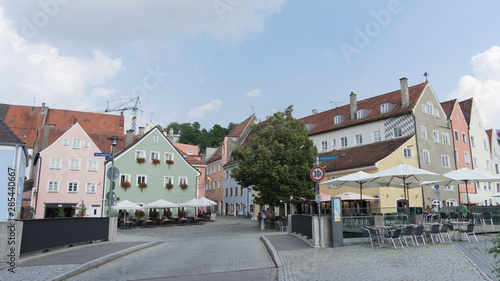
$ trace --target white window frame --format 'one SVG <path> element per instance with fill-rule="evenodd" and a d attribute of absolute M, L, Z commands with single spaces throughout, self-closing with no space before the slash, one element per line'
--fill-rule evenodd
<path fill-rule="evenodd" d="M 218 180 L 218 187 L 220 190 L 221 186 L 221 180 Z"/>
<path fill-rule="evenodd" d="M 165 161 L 170 160 L 174 161 L 174 154 L 169 152 L 165 152 L 164 155 L 164 157 Z"/>
<path fill-rule="evenodd" d="M 71 158 L 69 160 L 69 166 L 68 166 L 70 171 L 80 171 L 81 167 L 81 159 L 77 159 Z"/>
<path fill-rule="evenodd" d="M 473 157 L 473 167 L 475 168 L 479 168 L 478 164 L 477 157 Z"/>
<path fill-rule="evenodd" d="M 373 131 L 372 134 L 373 142 L 377 142 L 382 140 L 381 135 L 381 131 L 379 130 L 375 130 L 377 131 Z"/>
<path fill-rule="evenodd" d="M 464 151 L 464 160 L 466 165 L 470 165 L 471 164 L 470 161 L 470 153 L 468 151 Z"/>
<path fill-rule="evenodd" d="M 156 134 L 154 137 L 153 135 L 153 140 L 154 142 L 158 142 L 159 140 L 159 138 Z"/>
<path fill-rule="evenodd" d="M 55 193 L 59 192 L 60 181 L 49 180 L 47 183 L 47 192 L 50 193 Z"/>
<path fill-rule="evenodd" d="M 436 108 L 435 107 L 434 112 L 435 117 L 439 118 L 440 116 L 439 110 Z"/>
<path fill-rule="evenodd" d="M 141 174 L 137 174 L 136 177 L 136 187 L 140 186 L 139 185 L 139 183 L 143 182 L 147 184 L 147 175 Z"/>
<path fill-rule="evenodd" d="M 380 113 L 383 114 L 388 113 L 390 112 L 390 108 L 389 103 L 384 103 L 380 105 Z"/>
<path fill-rule="evenodd" d="M 72 149 L 81 149 L 81 141 L 83 141 L 79 138 L 73 138 L 72 141 Z"/>
<path fill-rule="evenodd" d="M 356 112 L 356 119 L 360 119 L 365 118 L 365 113 L 363 109 L 358 109 Z"/>
<path fill-rule="evenodd" d="M 453 185 L 445 185 L 443 189 L 446 191 L 453 191 L 454 189 Z"/>
<path fill-rule="evenodd" d="M 362 145 L 363 143 L 363 138 L 362 134 L 357 134 L 357 136 L 356 134 L 354 138 L 355 140 L 355 145 Z"/>
<path fill-rule="evenodd" d="M 465 132 L 462 132 L 462 140 L 464 144 L 467 144 L 467 137 Z"/>
<path fill-rule="evenodd" d="M 222 163 L 219 163 L 219 166 L 218 171 L 220 172 L 222 169 Z"/>
<path fill-rule="evenodd" d="M 85 148 L 89 148 L 90 146 L 90 141 L 88 140 L 84 140 L 83 143 L 83 147 Z"/>
<path fill-rule="evenodd" d="M 145 154 L 146 156 L 146 151 L 144 150 L 136 150 L 135 153 L 135 159 L 142 158 L 146 159 L 144 158 L 146 158 Z"/>
<path fill-rule="evenodd" d="M 443 145 L 444 144 L 450 145 L 449 136 L 449 134 L 444 132 L 442 132 Z"/>
<path fill-rule="evenodd" d="M 69 146 L 70 140 L 67 138 L 63 138 L 62 145 L 65 146 Z"/>
<path fill-rule="evenodd" d="M 97 193 L 97 182 L 86 182 L 86 190 L 85 190 L 87 194 L 93 194 Z"/>
<path fill-rule="evenodd" d="M 394 137 L 394 138 L 398 138 L 403 136 L 402 128 L 400 127 L 396 127 L 393 129 Z"/>
<path fill-rule="evenodd" d="M 427 111 L 429 115 L 433 115 L 434 110 L 433 103 L 429 102 L 427 103 L 428 109 Z"/>
<path fill-rule="evenodd" d="M 423 150 L 424 162 L 426 164 L 431 164 L 430 151 L 428 150 L 423 149 L 425 150 Z"/>
<path fill-rule="evenodd" d="M 455 141 L 458 141 L 456 142 L 460 141 L 460 137 L 459 132 L 458 130 L 454 130 L 454 137 Z"/>
<path fill-rule="evenodd" d="M 89 159 L 88 161 L 87 159 L 87 171 L 90 172 L 98 172 L 99 161 L 97 160 L 93 160 Z"/>
<path fill-rule="evenodd" d="M 340 115 L 335 115 L 334 118 L 334 125 L 337 125 L 342 123 L 342 116 Z"/>
<path fill-rule="evenodd" d="M 442 167 L 444 168 L 448 168 L 452 167 L 450 165 L 450 157 L 451 156 L 442 154 L 441 157 Z"/>
<path fill-rule="evenodd" d="M 422 113 L 426 114 L 427 112 L 427 105 L 426 104 L 422 104 Z"/>
<path fill-rule="evenodd" d="M 168 183 L 174 184 L 174 177 L 172 176 L 164 176 L 164 186 Z"/>
<path fill-rule="evenodd" d="M 461 162 L 459 160 L 459 154 L 458 149 L 455 149 L 455 157 L 456 163 L 457 163 Z"/>
<path fill-rule="evenodd" d="M 336 139 L 332 139 L 332 147 L 336 147 Z"/>
<path fill-rule="evenodd" d="M 188 181 L 188 177 L 179 177 L 178 180 L 178 184 L 179 186 L 183 183 L 187 184 L 189 187 Z"/>
<path fill-rule="evenodd" d="M 151 151 L 150 154 L 150 162 L 153 162 L 153 159 L 157 159 L 160 160 L 160 152 L 158 151 Z"/>
<path fill-rule="evenodd" d="M 61 168 L 62 162 L 62 158 L 60 157 L 51 157 L 49 163 L 49 169 L 54 170 L 60 170 Z"/>
<path fill-rule="evenodd" d="M 425 126 L 421 126 L 421 138 L 423 139 L 427 139 L 427 131 Z"/>
<path fill-rule="evenodd" d="M 347 147 L 348 147 L 348 139 L 345 135 L 345 137 L 342 137 L 340 138 L 341 142 L 341 146 L 342 148 Z"/>
<path fill-rule="evenodd" d="M 488 147 L 487 140 L 485 139 L 483 139 L 483 142 L 484 150 L 488 151 Z"/>
<path fill-rule="evenodd" d="M 129 174 L 120 174 L 120 185 L 123 182 L 127 182 L 131 183 L 131 179 L 130 181 L 131 175 Z"/>
<path fill-rule="evenodd" d="M 327 151 L 328 147 L 327 141 L 323 141 L 321 142 L 322 150 L 323 151 Z"/>
<path fill-rule="evenodd" d="M 78 193 L 79 191 L 79 182 L 75 181 L 69 181 L 67 187 L 67 193 Z M 70 190 L 70 188 L 72 189 L 76 189 L 74 190 Z"/>
<path fill-rule="evenodd" d="M 439 139 L 439 132 L 437 130 L 433 130 L 433 138 L 435 143 L 439 143 L 440 142 Z"/>
<path fill-rule="evenodd" d="M 413 158 L 413 148 L 411 147 L 404 147 L 403 150 L 403 157 L 406 158 Z"/>

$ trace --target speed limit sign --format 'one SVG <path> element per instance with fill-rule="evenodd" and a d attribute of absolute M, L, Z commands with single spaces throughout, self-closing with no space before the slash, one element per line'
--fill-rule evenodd
<path fill-rule="evenodd" d="M 313 180 L 317 182 L 319 182 L 324 179 L 325 173 L 325 172 L 323 168 L 319 166 L 312 167 L 310 175 Z"/>

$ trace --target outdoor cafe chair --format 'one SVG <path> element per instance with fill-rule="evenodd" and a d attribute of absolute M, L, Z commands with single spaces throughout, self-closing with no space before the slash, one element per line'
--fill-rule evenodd
<path fill-rule="evenodd" d="M 406 245 L 408 248 L 407 237 L 410 237 L 412 241 L 413 245 L 414 246 L 415 246 L 415 242 L 413 238 L 413 235 L 414 227 L 411 225 L 404 227 L 404 232 L 402 232 L 402 235 Z"/>
<path fill-rule="evenodd" d="M 370 240 L 373 248 L 373 241 L 371 237 L 370 232 L 367 228 L 363 227 L 360 227 L 362 232 L 363 237 L 362 244 L 364 244 L 365 240 L 366 238 L 366 240 Z"/>
<path fill-rule="evenodd" d="M 280 231 L 287 231 L 288 227 L 288 222 L 289 221 L 285 220 L 283 222 L 282 220 Z"/>
<path fill-rule="evenodd" d="M 445 221 L 446 223 L 446 220 L 449 220 L 449 214 L 444 212 L 440 212 L 439 214 L 440 222 L 442 225 Z"/>
<path fill-rule="evenodd" d="M 490 212 L 485 212 L 487 213 L 483 213 L 483 226 L 486 226 L 486 221 L 488 220 L 491 224 L 491 226 L 495 225 L 493 224 L 493 220 L 492 213 Z"/>
<path fill-rule="evenodd" d="M 379 245 L 381 244 L 380 233 L 378 229 L 377 228 L 369 227 L 365 227 L 369 230 L 371 243 L 373 248 L 373 241 L 375 241 L 376 240 Z"/>
<path fill-rule="evenodd" d="M 415 239 L 417 246 L 419 246 L 418 239 L 419 238 L 421 238 L 425 246 L 426 244 L 424 231 L 424 227 L 421 225 L 419 225 L 414 228 L 414 230 L 413 235 Z"/>
<path fill-rule="evenodd" d="M 470 243 L 469 235 L 474 235 L 476 242 L 478 242 L 478 240 L 474 232 L 474 225 L 473 223 L 469 223 L 466 229 L 463 229 L 459 230 L 462 234 L 463 232 L 464 237 L 466 237 L 467 241 Z"/>
<path fill-rule="evenodd" d="M 435 236 L 439 242 L 443 243 L 441 239 L 440 231 L 439 229 L 440 225 L 439 224 L 435 224 L 430 227 L 430 231 L 423 231 L 430 236 L 433 244 L 435 244 L 434 239 Z"/>
<path fill-rule="evenodd" d="M 442 224 L 440 231 L 440 235 L 443 242 L 445 242 L 444 235 L 444 234 L 448 236 L 449 241 L 452 242 L 451 239 L 451 238 L 449 234 L 449 225 L 447 224 Z"/>
<path fill-rule="evenodd" d="M 449 215 L 450 220 L 453 221 L 459 221 L 459 213 L 455 212 L 451 212 Z"/>
<path fill-rule="evenodd" d="M 386 238 L 389 240 L 391 240 L 395 248 L 396 249 L 397 249 L 396 242 L 395 244 L 395 239 L 398 239 L 400 243 L 402 248 L 404 248 L 401 238 L 401 234 L 402 230 L 399 228 L 395 230 L 386 234 L 384 234 L 384 238 Z"/>

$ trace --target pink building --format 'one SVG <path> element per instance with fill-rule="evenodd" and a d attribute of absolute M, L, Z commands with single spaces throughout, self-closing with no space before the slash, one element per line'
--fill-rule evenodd
<path fill-rule="evenodd" d="M 44 218 L 57 217 L 59 208 L 63 208 L 67 217 L 75 216 L 83 203 L 87 210 L 85 216 L 96 217 L 101 217 L 103 191 L 104 169 L 104 157 L 95 157 L 94 152 L 102 152 L 78 122 L 68 129 L 47 147 L 41 151 L 36 160 L 36 173 L 31 206 L 35 208 L 35 218 Z M 106 139 L 102 135 L 99 139 Z"/>

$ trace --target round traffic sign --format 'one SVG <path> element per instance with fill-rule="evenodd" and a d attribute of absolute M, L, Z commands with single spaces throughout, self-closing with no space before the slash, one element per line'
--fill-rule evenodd
<path fill-rule="evenodd" d="M 314 181 L 319 182 L 324 179 L 325 173 L 325 172 L 323 168 L 319 166 L 316 166 L 312 168 L 310 174 L 311 177 Z"/>

